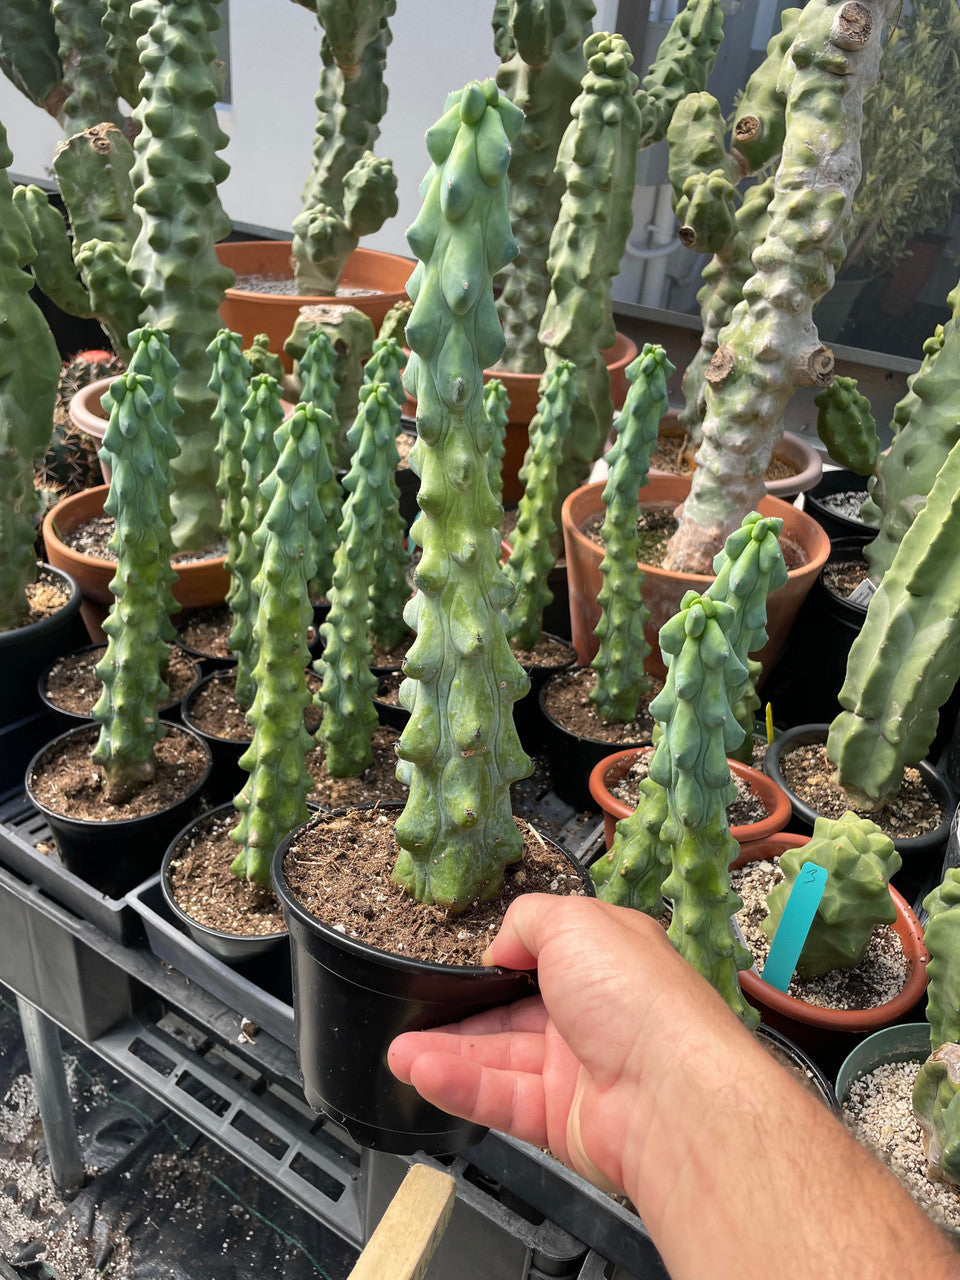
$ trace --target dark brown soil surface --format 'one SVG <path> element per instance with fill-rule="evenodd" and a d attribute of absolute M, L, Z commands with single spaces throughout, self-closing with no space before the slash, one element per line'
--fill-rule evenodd
<path fill-rule="evenodd" d="M 823 568 L 823 583 L 834 594 L 845 600 L 867 578 L 867 565 L 861 557 L 856 559 L 832 562 L 828 562 Z"/>
<path fill-rule="evenodd" d="M 228 837 L 240 818 L 236 812 L 228 811 L 201 819 L 181 842 L 170 864 L 170 882 L 174 898 L 184 912 L 200 923 L 216 929 L 245 936 L 264 936 L 286 930 L 279 902 L 271 889 L 232 875 L 228 869 L 241 848 Z"/>
<path fill-rule="evenodd" d="M 665 556 L 668 541 L 676 531 L 678 522 L 674 514 L 676 504 L 657 504 L 641 509 L 637 523 L 640 550 L 638 558 L 641 563 L 659 566 Z M 581 532 L 600 547 L 604 546 L 601 531 L 605 516 L 605 509 L 601 509 L 580 526 Z"/>
<path fill-rule="evenodd" d="M 415 640 L 415 635 L 411 632 L 400 644 L 391 650 L 375 649 L 371 661 L 371 666 L 375 668 L 391 668 L 401 666 L 407 652 Z"/>
<path fill-rule="evenodd" d="M 394 816 L 368 809 L 336 817 L 322 816 L 305 828 L 285 857 L 284 870 L 291 889 L 307 909 L 332 927 L 384 951 L 447 965 L 478 965 L 512 899 L 530 891 L 583 895 L 582 880 L 558 848 L 543 841 L 532 828 L 517 820 L 524 833 L 524 858 L 507 868 L 501 893 L 489 902 L 472 907 L 455 917 L 436 905 L 419 905 L 390 879 L 399 850 L 394 836 Z"/>
<path fill-rule="evenodd" d="M 307 768 L 314 780 L 314 786 L 307 799 L 328 809 L 336 809 L 375 803 L 405 802 L 409 789 L 396 778 L 397 759 L 395 746 L 400 735 L 397 730 L 388 726 L 379 726 L 374 733 L 373 741 L 374 761 L 359 777 L 335 778 L 329 776 L 326 769 L 325 754 L 322 745 L 310 752 L 306 758 Z"/>
<path fill-rule="evenodd" d="M 232 624 L 232 615 L 227 606 L 200 609 L 191 614 L 179 631 L 180 642 L 194 653 L 207 657 L 226 659 L 232 656 L 229 649 L 228 640 Z"/>
<path fill-rule="evenodd" d="M 114 518 L 108 515 L 100 515 L 82 523 L 69 533 L 61 537 L 61 541 L 76 552 L 107 561 L 115 561 L 116 557 L 107 547 L 114 530 Z M 214 546 L 197 551 L 186 551 L 180 552 L 171 557 L 171 564 L 187 564 L 210 558 L 226 555 L 227 546 L 225 538 L 221 538 Z"/>
<path fill-rule="evenodd" d="M 651 457 L 649 467 L 651 471 L 655 470 L 671 474 L 684 476 L 692 474 L 693 469 L 687 463 L 683 456 L 686 441 L 685 437 L 677 436 L 665 437 L 661 435 L 658 440 L 658 444 Z M 800 473 L 800 468 L 775 453 L 764 474 L 764 479 L 768 482 L 790 478 Z"/>
<path fill-rule="evenodd" d="M 817 743 L 797 746 L 780 757 L 780 769 L 785 782 L 794 793 L 820 815 L 835 819 L 850 810 L 873 821 L 891 838 L 911 838 L 935 829 L 943 819 L 942 809 L 926 787 L 918 770 L 912 767 L 905 768 L 903 783 L 898 794 L 886 804 L 875 810 L 860 809 L 853 805 L 847 795 L 834 781 L 835 770 L 827 758 L 825 745 Z"/>
<path fill-rule="evenodd" d="M 212 736 L 241 742 L 252 740 L 253 728 L 235 697 L 235 669 L 227 669 L 212 676 L 191 700 L 189 707 L 189 720 L 191 725 Z M 318 727 L 321 719 L 321 709 L 309 704 L 304 711 L 304 723 L 309 732 L 314 733 Z M 321 681 L 312 671 L 307 671 L 307 686 L 315 696 Z"/>
<path fill-rule="evenodd" d="M 768 811 L 762 802 L 738 776 L 731 775 L 738 791 L 736 797 L 725 809 L 729 827 L 747 825 L 761 821 L 768 816 Z M 612 795 L 634 809 L 639 801 L 639 784 L 648 774 L 649 755 L 643 755 L 638 758 L 628 771 L 610 790 Z"/>
<path fill-rule="evenodd" d="M 378 678 L 377 700 L 400 707 L 399 694 L 399 689 L 404 677 L 400 670 L 388 672 Z"/>
<path fill-rule="evenodd" d="M 185 797 L 197 784 L 207 764 L 207 757 L 195 738 L 177 727 L 170 727 L 166 736 L 155 746 L 156 776 L 131 799 L 122 805 L 109 803 L 103 794 L 101 768 L 92 764 L 89 756 L 99 736 L 99 726 L 93 725 L 87 731 L 77 733 L 46 754 L 31 779 L 31 786 L 36 797 L 51 810 L 79 819 L 110 821 L 126 820 L 157 812 Z"/>
<path fill-rule="evenodd" d="M 654 722 L 647 709 L 656 692 L 656 688 L 642 698 L 638 717 L 627 724 L 606 724 L 597 713 L 589 699 L 596 682 L 596 674 L 590 667 L 580 667 L 550 678 L 545 685 L 545 706 L 551 717 L 569 731 L 586 738 L 610 743 L 613 750 L 632 745 L 650 743 Z"/>
<path fill-rule="evenodd" d="M 512 645 L 512 652 L 524 668 L 559 669 L 571 665 L 576 659 L 575 650 L 570 643 L 560 640 L 543 637 L 532 650 L 524 650 Z"/>
<path fill-rule="evenodd" d="M 12 629 L 17 630 L 54 615 L 67 604 L 71 594 L 62 580 L 41 569 L 35 582 L 29 585 L 26 590 L 28 613 L 20 623 Z"/>
<path fill-rule="evenodd" d="M 50 701 L 63 710 L 75 715 L 90 716 L 102 690 L 102 684 L 93 670 L 106 653 L 106 644 L 83 652 L 66 655 L 59 659 L 48 675 L 45 685 L 45 692 Z M 169 647 L 170 660 L 165 679 L 170 690 L 170 698 L 163 709 L 176 706 L 198 681 L 200 672 L 199 666 L 176 645 L 172 643 Z"/>

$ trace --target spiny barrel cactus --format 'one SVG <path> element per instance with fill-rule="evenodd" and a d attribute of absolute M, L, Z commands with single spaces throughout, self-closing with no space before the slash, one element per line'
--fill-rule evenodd
<path fill-rule="evenodd" d="M 387 20 L 395 12 L 396 0 L 317 0 L 316 8 L 324 33 L 321 49 L 322 69 L 316 100 L 318 114 L 312 170 L 302 194 L 302 211 L 294 221 L 293 253 L 297 288 L 301 295 L 334 296 L 344 264 L 361 236 L 375 232 L 397 211 L 396 180 L 389 161 L 377 158 L 371 150 L 388 100 L 383 75 L 391 36 Z"/>
<path fill-rule="evenodd" d="M 244 433 L 240 448 L 242 463 L 241 514 L 234 545 L 228 549 L 227 567 L 230 577 L 227 600 L 232 620 L 228 646 L 237 659 L 235 698 L 244 709 L 251 705 L 255 691 L 253 672 L 257 657 L 254 639 L 254 626 L 259 604 L 252 586 L 260 567 L 260 554 L 253 535 L 262 525 L 266 512 L 265 481 L 275 468 L 278 456 L 275 434 L 283 418 L 279 385 L 268 373 L 253 376 L 242 412 Z"/>
<path fill-rule="evenodd" d="M 697 466 L 678 529 L 669 546 L 664 567 L 706 572 L 727 534 L 764 495 L 763 474 L 783 429 L 783 410 L 797 385 L 825 385 L 832 376 L 833 354 L 819 343 L 811 316 L 813 306 L 830 287 L 845 250 L 843 236 L 859 174 L 857 159 L 864 93 L 877 76 L 884 27 L 895 8 L 895 0 L 853 0 L 838 5 L 834 0 L 812 0 L 803 9 L 784 64 L 782 82 L 787 84 L 785 136 L 765 238 L 753 252 L 754 269 L 706 372 L 706 409 Z"/>
<path fill-rule="evenodd" d="M 932 1053 L 919 1069 L 912 1095 L 912 1109 L 923 1131 L 924 1145 L 928 1163 L 927 1176 L 934 1181 L 944 1181 L 960 1186 L 960 1043 L 946 1043 Z"/>
<path fill-rule="evenodd" d="M 323 515 L 317 495 L 327 460 L 321 446 L 317 409 L 300 404 L 286 427 L 283 450 L 274 470 L 264 483 L 266 516 L 254 536 L 262 564 L 253 585 L 259 602 L 254 628 L 257 662 L 253 674 L 257 692 L 247 716 L 253 727 L 253 741 L 239 762 L 250 776 L 234 803 L 241 816 L 230 837 L 241 849 L 230 866 L 232 874 L 269 887 L 269 862 L 278 843 L 308 816 L 306 797 L 313 784 L 304 757 L 314 743 L 302 720 L 311 699 L 305 673 L 309 658 L 305 637 L 312 613 L 306 584 L 312 575 L 311 548 Z"/>
<path fill-rule="evenodd" d="M 927 967 L 929 982 L 927 992 L 926 1017 L 930 1027 L 931 1048 L 935 1050 L 945 1043 L 960 1041 L 960 868 L 948 868 L 941 883 L 925 897 L 923 905 L 928 917 L 924 927 L 924 940 L 931 957 Z"/>
<path fill-rule="evenodd" d="M 386 384 L 372 383 L 362 387 L 360 412 L 354 427 L 356 443 L 353 463 L 343 483 L 347 493 L 334 561 L 329 613 L 321 628 L 325 650 L 314 665 L 323 682 L 318 697 L 325 711 L 316 737 L 324 745 L 327 770 L 334 777 L 359 776 L 373 761 L 372 737 L 379 719 L 373 701 L 377 680 L 371 669 L 373 650 L 370 635 L 374 596 L 378 590 L 378 560 L 383 539 L 403 531 L 394 521 L 389 536 L 383 527 L 384 517 L 393 509 L 399 517 L 394 477 L 396 462 L 395 434 L 399 423 L 399 406 Z"/>
<path fill-rule="evenodd" d="M 142 99 L 133 115 L 142 128 L 136 140 L 132 178 L 141 228 L 131 246 L 128 269 L 143 298 L 143 317 L 169 333 L 180 368 L 176 391 L 183 413 L 176 426 L 179 453 L 173 462 L 174 544 L 180 549 L 204 549 L 219 537 L 219 507 L 216 496 L 216 428 L 213 420 L 214 398 L 208 387 L 212 367 L 206 350 L 220 328 L 219 308 L 234 274 L 219 264 L 214 245 L 232 229 L 216 191 L 230 169 L 217 153 L 228 141 L 218 124 L 215 110 L 218 93 L 213 68 L 217 53 L 211 33 L 219 26 L 218 0 L 135 0 L 130 13 L 145 33 L 139 39 Z"/>
<path fill-rule="evenodd" d="M 494 533 L 502 512 L 491 491 L 486 457 L 492 433 L 482 405 L 482 370 L 498 358 L 504 345 L 493 296 L 492 277 L 516 252 L 507 209 L 506 172 L 522 114 L 488 81 L 472 84 L 448 98 L 444 115 L 426 135 L 432 166 L 423 185 L 424 205 L 407 236 L 419 260 L 407 288 L 415 304 L 406 331 L 413 353 L 405 376 L 418 401 L 418 439 L 410 459 L 421 480 L 414 534 L 423 554 L 415 575 L 416 593 L 404 612 L 417 637 L 407 656 L 401 699 L 412 715 L 398 745 L 398 777 L 410 786 L 409 798 L 395 829 L 401 852 L 393 875 L 419 901 L 440 903 L 455 911 L 496 894 L 506 865 L 522 857 L 522 839 L 511 814 L 509 786 L 530 769 L 512 721 L 512 704 L 525 692 L 529 682 L 507 646 L 502 611 L 513 591 L 499 567 Z"/>
<path fill-rule="evenodd" d="M 24 619 L 28 613 L 27 588 L 36 577 L 34 520 L 40 505 L 34 486 L 34 467 L 43 457 L 51 433 L 61 360 L 47 322 L 29 295 L 33 280 L 27 271 L 35 252 L 28 228 L 13 201 L 13 188 L 6 171 L 12 160 L 4 128 L 0 123 L 0 630 L 12 628 Z"/>
<path fill-rule="evenodd" d="M 837 375 L 831 385 L 818 394 L 814 401 L 818 409 L 817 432 L 832 460 L 860 475 L 872 475 L 877 467 L 880 451 L 880 443 L 869 401 L 858 392 L 856 379 Z"/>
<path fill-rule="evenodd" d="M 836 820 L 817 817 L 812 838 L 806 845 L 783 851 L 779 864 L 785 878 L 767 895 L 768 915 L 761 928 L 772 940 L 801 867 L 810 862 L 828 871 L 825 889 L 796 966 L 800 977 L 816 978 L 836 968 L 853 968 L 863 959 L 876 925 L 893 923 L 897 914 L 889 892 L 889 879 L 899 868 L 902 861 L 891 840 L 872 822 L 849 811 Z"/>
<path fill-rule="evenodd" d="M 129 370 L 112 383 L 106 397 L 110 404 L 110 418 L 103 442 L 103 452 L 114 473 L 104 510 L 116 520 L 110 547 L 117 559 L 117 572 L 110 584 L 115 600 L 103 627 L 108 637 L 107 651 L 95 670 L 104 687 L 92 713 L 102 728 L 91 759 L 102 768 L 104 796 L 112 803 L 123 803 L 155 775 L 154 745 L 165 733 L 158 711 L 170 693 L 162 675 L 168 660 L 167 644 L 175 634 L 169 615 L 177 609 L 171 588 L 176 575 L 169 562 L 172 553 L 169 462 L 177 448 L 168 420 L 170 403 L 146 376 Z M 154 330 L 140 339 L 138 354 L 148 355 L 157 363 L 162 362 L 162 340 Z"/>
<path fill-rule="evenodd" d="M 543 637 L 543 613 L 553 596 L 547 578 L 556 561 L 551 543 L 556 530 L 554 509 L 557 492 L 556 462 L 564 436 L 570 427 L 575 382 L 574 369 L 569 361 L 560 361 L 542 378 L 536 416 L 531 423 L 528 448 L 519 475 L 524 488 L 518 506 L 518 517 L 510 555 L 504 567 L 505 574 L 516 587 L 516 595 L 507 610 L 507 634 L 512 644 L 531 651 Z"/>
<path fill-rule="evenodd" d="M 650 648 L 644 637 L 644 626 L 650 616 L 642 598 L 643 575 L 636 566 L 641 552 L 637 528 L 638 492 L 647 483 L 650 455 L 656 446 L 658 425 L 668 406 L 666 383 L 673 369 L 662 347 L 648 343 L 626 371 L 630 388 L 616 427 L 616 440 L 608 454 L 609 476 L 602 495 L 605 512 L 601 535 L 605 550 L 600 566 L 602 582 L 598 597 L 600 618 L 595 631 L 600 643 L 592 665 L 597 677 L 590 699 L 603 721 L 626 723 L 636 716 L 641 695 L 652 688 L 642 668 Z"/>

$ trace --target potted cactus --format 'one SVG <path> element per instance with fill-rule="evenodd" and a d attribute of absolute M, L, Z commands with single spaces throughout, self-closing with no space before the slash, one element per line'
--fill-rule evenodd
<path fill-rule="evenodd" d="M 168 692 L 163 674 L 174 629 L 169 617 L 176 607 L 170 588 L 173 583 L 169 460 L 177 448 L 170 425 L 177 408 L 164 376 L 172 357 L 165 335 L 149 326 L 134 334 L 134 367 L 110 386 L 111 420 L 103 446 L 115 471 L 106 509 L 116 522 L 111 547 L 116 557 L 115 602 L 105 625 L 109 638 L 106 652 L 96 671 L 104 686 L 93 713 L 100 733 L 81 727 L 59 737 L 36 756 L 27 769 L 27 793 L 51 826 L 65 863 L 103 891 L 119 897 L 159 864 L 159 848 L 182 824 L 210 773 L 210 756 L 203 743 L 187 729 L 167 727 L 157 713 Z M 140 368 L 153 367 L 162 375 L 156 382 Z"/>
<path fill-rule="evenodd" d="M 299 1049 L 308 1101 L 338 1119 L 363 1143 L 400 1151 L 454 1149 L 479 1137 L 475 1127 L 440 1113 L 390 1077 L 382 1051 L 400 1026 L 423 1026 L 512 998 L 531 986 L 527 976 L 477 968 L 477 945 L 491 925 L 472 925 L 465 909 L 489 903 L 495 919 L 504 902 L 500 891 L 532 886 L 542 852 L 563 889 L 583 883 L 558 851 L 518 825 L 511 812 L 509 785 L 530 768 L 510 718 L 527 679 L 508 648 L 502 609 L 513 593 L 498 564 L 499 506 L 491 491 L 487 458 L 493 430 L 482 406 L 482 370 L 497 358 L 503 343 L 493 298 L 492 275 L 515 251 L 507 211 L 505 180 L 511 139 L 519 128 L 520 112 L 487 80 L 450 96 L 443 116 L 426 138 L 433 165 L 424 186 L 424 208 L 408 234 L 421 260 L 409 285 L 415 304 L 406 331 L 413 353 L 407 368 L 418 398 L 418 439 L 411 460 L 420 477 L 420 514 L 411 531 L 423 554 L 414 576 L 416 592 L 404 611 L 417 636 L 406 658 L 402 701 L 412 714 L 399 742 L 400 776 L 410 785 L 409 798 L 398 818 L 376 810 L 314 819 L 277 849 L 272 869 L 293 941 Z M 421 911 L 443 927 L 432 954 L 448 958 L 445 966 L 419 958 L 408 935 L 392 945 L 378 934 L 369 946 L 353 922 L 338 929 L 337 914 L 356 906 L 376 919 L 381 896 L 393 924 L 422 929 Z M 359 982 L 369 1002 L 356 1055 L 330 1043 L 327 1026 L 355 1003 Z M 341 877 L 331 900 L 309 877 L 319 869 L 349 873 L 352 849 L 361 854 L 364 884 L 353 893 Z M 311 996 L 323 977 L 322 1016 Z M 373 890 L 374 865 L 384 868 Z"/>
<path fill-rule="evenodd" d="M 322 64 L 317 95 L 318 119 L 314 138 L 312 168 L 303 190 L 301 211 L 293 221 L 293 241 L 235 241 L 219 246 L 220 260 L 234 270 L 239 282 L 228 290 L 222 313 L 225 324 L 241 332 L 248 344 L 258 332 L 267 334 L 271 350 L 281 355 L 288 372 L 293 366 L 285 347 L 301 308 L 334 301 L 340 284 L 351 294 L 351 304 L 368 313 L 376 326 L 402 297 L 412 263 L 401 256 L 358 248 L 359 239 L 378 230 L 397 211 L 396 180 L 389 161 L 376 157 L 372 151 L 386 107 L 387 92 L 383 77 L 390 35 L 389 24 L 397 0 L 312 0 L 296 0 L 318 16 L 323 32 L 320 54 Z M 277 282 L 273 291 L 252 290 L 254 275 Z"/>
<path fill-rule="evenodd" d="M 3 314 L 0 324 L 0 606 L 0 650 L 4 671 L 0 704 L 0 723 L 7 727 L 40 707 L 35 685 L 37 675 L 52 658 L 72 647 L 79 640 L 75 630 L 81 601 L 75 583 L 64 574 L 45 569 L 38 583 L 35 518 L 39 515 L 40 501 L 34 486 L 34 469 L 43 457 L 49 440 L 61 361 L 47 323 L 29 295 L 32 281 L 27 269 L 34 255 L 32 241 L 12 199 L 13 189 L 6 170 L 12 159 L 0 124 L 0 297 Z M 47 596 L 45 613 L 41 596 Z"/>

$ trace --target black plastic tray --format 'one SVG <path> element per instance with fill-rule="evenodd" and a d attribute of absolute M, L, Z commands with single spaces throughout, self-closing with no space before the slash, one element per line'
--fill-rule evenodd
<path fill-rule="evenodd" d="M 159 958 L 290 1049 L 296 1049 L 293 1012 L 291 1000 L 289 943 L 287 939 L 269 954 L 243 966 L 231 967 L 211 955 L 193 941 L 175 922 L 164 901 L 158 873 L 127 895 L 127 902 L 142 921 L 150 950 Z"/>
<path fill-rule="evenodd" d="M 8 797 L 0 805 L 0 862 L 43 890 L 48 896 L 78 916 L 94 925 L 110 938 L 125 945 L 137 944 L 143 937 L 142 923 L 133 908 L 122 899 L 113 899 L 98 891 L 62 865 L 47 822 L 21 792 Z M 36 846 L 42 843 L 46 851 L 40 852 Z"/>

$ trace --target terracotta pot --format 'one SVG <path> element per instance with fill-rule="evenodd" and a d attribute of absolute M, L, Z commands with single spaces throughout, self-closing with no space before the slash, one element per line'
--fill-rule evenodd
<path fill-rule="evenodd" d="M 604 550 L 581 532 L 581 525 L 591 516 L 603 510 L 601 499 L 603 481 L 581 486 L 566 498 L 561 513 L 568 576 L 572 640 L 581 664 L 590 664 L 599 646 L 594 633 L 600 614 L 597 598 L 602 581 L 600 564 Z M 765 677 L 786 638 L 792 623 L 829 554 L 829 539 L 816 522 L 792 505 L 768 496 L 760 502 L 760 514 L 783 518 L 783 540 L 800 550 L 803 564 L 789 571 L 787 583 L 768 597 L 767 614 L 768 641 L 755 657 L 759 660 Z M 683 595 L 689 590 L 704 591 L 714 579 L 711 575 L 673 571 L 641 564 L 644 573 L 643 598 L 651 614 L 644 631 L 652 650 L 644 666 L 650 674 L 663 680 L 667 672 L 659 651 L 658 637 L 661 626 L 678 611 Z M 643 505 L 664 504 L 675 506 L 684 500 L 690 489 L 690 478 L 651 474 L 648 484 L 640 491 L 639 500 Z"/>
<path fill-rule="evenodd" d="M 279 355 L 287 372 L 292 372 L 292 361 L 282 346 L 293 329 L 302 306 L 326 304 L 348 304 L 369 315 L 376 329 L 391 308 L 406 297 L 406 283 L 415 265 L 412 259 L 378 251 L 358 248 L 348 258 L 341 280 L 343 289 L 371 290 L 354 296 L 287 295 L 228 288 L 220 312 L 223 324 L 241 334 L 244 347 L 249 347 L 257 334 L 266 333 L 269 339 L 269 349 Z M 258 275 L 292 278 L 291 241 L 262 241 L 223 242 L 215 247 L 220 262 L 234 271 L 237 276 Z"/>
<path fill-rule="evenodd" d="M 788 501 L 818 484 L 823 473 L 822 454 L 800 436 L 786 431 L 772 453 L 772 461 L 779 461 L 792 469 L 794 474 L 765 482 L 768 495 Z M 670 410 L 660 421 L 658 431 L 659 441 L 671 440 L 676 442 L 678 450 L 685 434 L 677 410 Z M 685 464 L 692 471 L 696 469 L 695 454 L 688 449 L 684 453 Z M 652 469 L 650 474 L 673 474 Z"/>
<path fill-rule="evenodd" d="M 92 641 L 99 642 L 106 638 L 101 625 L 113 600 L 110 584 L 116 572 L 116 561 L 96 558 L 73 550 L 62 539 L 85 522 L 102 514 L 109 486 L 103 485 L 66 497 L 44 516 L 42 531 L 47 558 L 51 564 L 70 574 L 77 582 L 83 594 L 81 614 Z M 225 556 L 221 555 L 175 566 L 178 576 L 172 587 L 175 599 L 184 609 L 224 603 L 230 578 L 225 568 Z"/>
<path fill-rule="evenodd" d="M 507 393 L 509 404 L 502 471 L 503 485 L 503 502 L 507 504 L 518 502 L 524 490 L 518 475 L 523 462 L 529 441 L 528 426 L 536 411 L 539 395 L 539 385 L 542 375 L 512 372 L 507 370 L 485 369 L 482 376 L 485 383 L 495 379 L 502 382 Z M 628 387 L 625 370 L 639 352 L 635 342 L 618 331 L 614 345 L 603 352 L 611 383 L 611 394 L 615 408 L 622 407 Z M 405 413 L 415 417 L 416 401 L 408 397 Z"/>
<path fill-rule="evenodd" d="M 761 1013 L 764 1022 L 782 1031 L 802 1047 L 806 1047 L 823 1066 L 826 1059 L 841 1060 L 853 1046 L 854 1039 L 904 1019 L 923 997 L 927 982 L 926 966 L 930 956 L 924 945 L 922 928 L 915 914 L 901 895 L 891 885 L 890 892 L 897 914 L 892 927 L 900 940 L 906 960 L 907 975 L 904 987 L 894 998 L 872 1008 L 860 1010 L 841 1010 L 821 1008 L 790 996 L 767 984 L 752 970 L 740 971 L 739 978 L 744 995 Z M 785 849 L 800 847 L 809 842 L 810 837 L 781 832 L 767 839 L 742 847 L 740 857 L 731 865 L 735 869 L 763 859 L 776 860 Z"/>
<path fill-rule="evenodd" d="M 766 838 L 783 829 L 791 815 L 791 805 L 786 793 L 766 775 L 736 760 L 728 759 L 731 772 L 744 782 L 763 804 L 767 811 L 766 818 L 752 823 L 730 827 L 731 836 L 742 846 Z M 614 796 L 610 790 L 631 768 L 640 755 L 651 748 L 635 748 L 614 753 L 599 762 L 591 772 L 588 785 L 591 795 L 603 811 L 605 843 L 608 850 L 612 847 L 617 822 L 634 812 L 633 807 Z"/>

